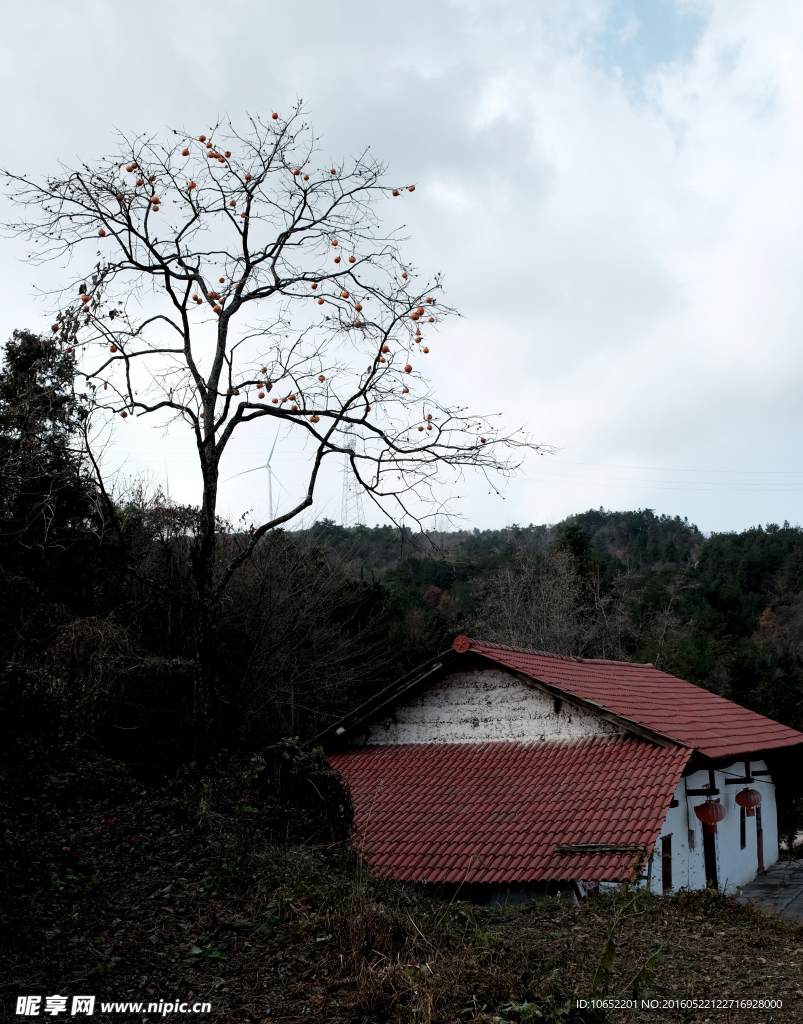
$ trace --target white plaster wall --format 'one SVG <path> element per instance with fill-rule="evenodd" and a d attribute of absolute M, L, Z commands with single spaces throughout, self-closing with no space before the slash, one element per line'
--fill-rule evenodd
<path fill-rule="evenodd" d="M 652 891 L 662 893 L 661 837 L 672 834 L 673 888 L 702 888 L 706 885 L 703 843 L 703 825 L 694 813 L 693 807 L 706 799 L 701 796 L 686 797 L 685 789 L 700 789 L 709 782 L 709 771 L 700 771 L 681 780 L 673 796 L 680 802 L 677 808 L 669 808 L 655 846 L 651 882 Z M 743 785 L 725 785 L 726 778 L 744 777 L 744 761 L 740 761 L 715 772 L 715 786 L 720 790 L 719 799 L 727 811 L 725 817 L 719 824 L 715 838 L 718 878 L 721 891 L 732 892 L 755 878 L 758 870 L 756 829 L 756 817 L 746 817 L 746 848 L 740 849 L 740 809 L 734 798 Z M 761 793 L 764 863 L 766 869 L 778 859 L 777 815 L 774 785 L 768 776 L 759 776 L 751 785 Z M 764 761 L 751 761 L 751 770 L 767 770 Z"/>
<path fill-rule="evenodd" d="M 593 713 L 579 709 L 563 701 L 555 702 L 551 696 L 527 685 L 502 670 L 489 669 L 454 672 L 407 705 L 397 707 L 393 715 L 370 725 L 361 739 L 363 745 L 445 743 L 476 743 L 496 741 L 563 742 L 625 734 L 625 730 Z"/>

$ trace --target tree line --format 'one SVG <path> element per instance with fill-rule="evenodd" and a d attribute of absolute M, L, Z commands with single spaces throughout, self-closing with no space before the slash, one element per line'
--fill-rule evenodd
<path fill-rule="evenodd" d="M 221 602 L 219 638 L 220 717 L 215 752 L 259 749 L 286 736 L 310 737 L 382 686 L 449 646 L 456 633 L 571 655 L 649 662 L 787 724 L 803 728 L 803 531 L 786 523 L 705 537 L 688 520 L 647 511 L 615 512 L 600 509 L 578 514 L 559 524 L 423 534 L 391 526 L 346 528 L 326 520 L 300 532 L 275 528 L 253 546 L 250 533 L 218 520 L 219 550 L 230 560 L 252 547 Z M 74 387 L 74 366 L 54 338 L 18 330 L 7 344 L 0 379 L 0 536 L 2 689 L 8 758 L 21 743 L 34 753 L 49 743 L 59 750 L 123 760 L 138 774 L 173 772 L 193 759 L 192 727 L 197 653 L 191 559 L 201 512 L 136 483 L 115 494 L 99 478 L 83 444 L 86 406 Z"/>

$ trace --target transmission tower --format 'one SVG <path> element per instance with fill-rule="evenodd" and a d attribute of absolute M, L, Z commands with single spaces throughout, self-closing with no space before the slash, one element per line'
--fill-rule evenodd
<path fill-rule="evenodd" d="M 364 514 L 362 488 L 352 471 L 350 455 L 346 454 L 344 458 L 342 483 L 341 520 L 343 526 L 348 527 L 352 525 L 363 525 L 365 521 Z M 355 451 L 355 437 L 353 431 L 347 429 L 344 446 L 348 454 Z"/>

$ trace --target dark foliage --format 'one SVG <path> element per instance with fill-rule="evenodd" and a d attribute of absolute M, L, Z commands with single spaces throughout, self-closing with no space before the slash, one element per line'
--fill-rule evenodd
<path fill-rule="evenodd" d="M 396 676 L 450 644 L 455 632 L 496 629 L 511 607 L 538 608 L 542 645 L 577 653 L 651 661 L 783 721 L 803 726 L 803 533 L 787 524 L 704 538 L 685 519 L 594 510 L 556 525 L 436 534 L 426 542 L 384 527 L 344 529 L 326 521 L 304 533 L 269 532 L 234 578 L 220 609 L 221 724 L 217 754 L 202 772 L 190 767 L 195 653 L 190 560 L 199 512 L 137 489 L 105 500 L 85 466 L 81 407 L 72 396 L 71 363 L 44 340 L 20 331 L 9 344 L 0 378 L 2 665 L 0 672 L 0 810 L 5 888 L 1 911 L 11 986 L 60 991 L 70 977 L 90 978 L 99 991 L 148 993 L 166 984 L 181 992 L 214 993 L 230 1019 L 257 1019 L 248 1007 L 267 1005 L 313 1020 L 593 1020 L 571 1009 L 572 998 L 585 993 L 605 943 L 614 903 L 568 909 L 559 902 L 499 915 L 375 880 L 346 847 L 353 821 L 348 791 L 322 755 L 302 742 Z M 749 913 L 705 893 L 658 915 L 645 905 L 617 939 L 620 965 L 610 973 L 611 991 L 625 990 L 656 953 L 656 926 L 681 945 L 689 920 L 718 920 L 734 942 L 754 928 Z M 778 760 L 781 833 L 790 837 L 799 826 L 803 800 L 788 766 Z M 695 969 L 704 936 L 695 933 L 694 945 L 661 973 L 680 979 Z M 250 539 L 220 522 L 221 546 L 232 556 Z M 750 941 L 770 954 L 784 936 L 756 931 Z M 267 958 L 272 967 L 267 988 L 254 986 Z M 679 982 L 659 982 L 658 991 L 680 995 Z M 508 616 L 509 629 L 521 630 L 528 616 Z"/>
<path fill-rule="evenodd" d="M 97 543 L 95 489 L 81 453 L 80 428 L 84 410 L 74 394 L 72 360 L 52 340 L 24 331 L 16 331 L 6 346 L 0 378 L 0 645 L 5 658 L 41 645 L 53 623 L 55 605 L 65 602 L 84 610 L 92 606 Z"/>

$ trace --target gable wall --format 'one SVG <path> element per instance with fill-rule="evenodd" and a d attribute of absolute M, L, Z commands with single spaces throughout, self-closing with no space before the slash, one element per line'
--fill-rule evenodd
<path fill-rule="evenodd" d="M 499 669 L 475 669 L 452 673 L 410 703 L 397 707 L 391 716 L 370 724 L 358 742 L 363 745 L 443 743 L 473 743 L 507 741 L 528 742 L 574 742 L 590 738 L 601 738 L 626 734 L 622 728 L 589 712 L 562 701 L 556 703 L 551 696 Z"/>

